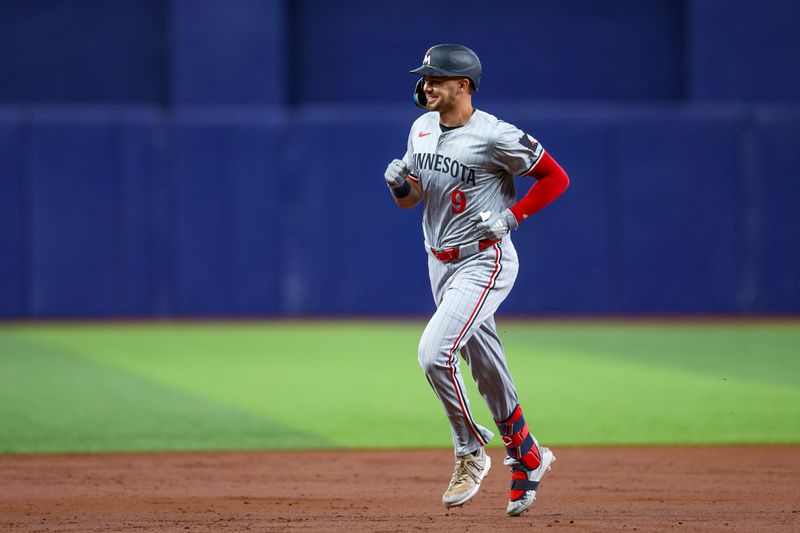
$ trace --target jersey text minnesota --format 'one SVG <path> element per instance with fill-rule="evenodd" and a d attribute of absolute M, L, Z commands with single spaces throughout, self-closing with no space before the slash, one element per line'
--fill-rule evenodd
<path fill-rule="evenodd" d="M 431 170 L 447 174 L 457 179 L 464 183 L 470 183 L 475 185 L 475 170 L 463 164 L 456 160 L 441 154 L 425 153 L 416 153 L 414 156 L 416 166 L 420 169 Z"/>

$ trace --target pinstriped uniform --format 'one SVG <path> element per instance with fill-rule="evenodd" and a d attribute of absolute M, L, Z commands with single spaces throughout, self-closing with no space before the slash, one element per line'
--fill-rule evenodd
<path fill-rule="evenodd" d="M 423 231 L 428 254 L 430 283 L 437 310 L 426 327 L 419 343 L 419 362 L 436 395 L 441 401 L 451 424 L 456 455 L 464 455 L 474 451 L 492 439 L 493 433 L 476 422 L 471 411 L 460 367 L 459 353 L 468 364 L 479 390 L 495 420 L 507 419 L 518 403 L 515 385 L 508 369 L 502 344 L 496 332 L 494 314 L 512 289 L 518 270 L 518 258 L 510 236 L 473 255 L 444 263 L 431 254 L 430 248 L 443 249 L 473 243 L 482 238 L 476 229 L 475 217 L 482 211 L 501 212 L 516 201 L 513 176 L 527 174 L 539 160 L 544 150 L 538 142 L 515 127 L 476 109 L 465 126 L 444 131 L 439 127 L 439 113 L 430 112 L 419 117 L 412 126 L 404 159 L 421 185 L 424 199 Z"/>

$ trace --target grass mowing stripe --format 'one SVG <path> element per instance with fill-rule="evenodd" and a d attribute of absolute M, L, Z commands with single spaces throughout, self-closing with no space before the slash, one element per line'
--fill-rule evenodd
<path fill-rule="evenodd" d="M 560 351 L 554 359 L 531 358 L 515 359 L 515 373 L 518 382 L 529 376 L 538 387 L 522 387 L 521 399 L 531 419 L 535 421 L 534 430 L 549 441 L 573 444 L 610 444 L 753 443 L 788 443 L 800 441 L 800 391 L 786 386 L 772 386 L 739 378 L 723 380 L 711 375 L 679 369 L 660 369 L 656 371 L 649 365 L 602 359 Z M 544 374 L 552 379 L 534 380 L 534 376 Z"/>
<path fill-rule="evenodd" d="M 795 372 L 800 335 L 797 323 L 778 327 L 732 324 L 650 326 L 613 323 L 505 323 L 499 323 L 523 405 L 537 435 L 550 444 L 800 442 L 799 388 Z M 151 324 L 116 326 L 74 326 L 13 329 L 30 338 L 75 350 L 83 356 L 175 389 L 280 422 L 284 428 L 306 428 L 336 443 L 362 447 L 449 446 L 451 437 L 441 406 L 429 388 L 416 361 L 416 347 L 424 323 L 281 322 L 248 324 Z M 465 378 L 478 422 L 491 427 L 492 421 L 470 378 Z"/>
<path fill-rule="evenodd" d="M 669 325 L 600 323 L 596 324 L 554 324 L 549 327 L 511 327 L 504 336 L 507 345 L 546 354 L 548 349 L 562 350 L 569 349 L 605 359 L 610 358 L 663 368 L 678 368 L 707 373 L 723 378 L 739 377 L 770 383 L 800 387 L 800 324 L 782 323 L 753 323 L 733 324 L 712 322 L 704 325 Z"/>
<path fill-rule="evenodd" d="M 800 328 L 797 323 L 675 324 L 664 325 L 603 323 L 595 324 L 555 323 L 541 327 L 513 324 L 502 332 L 523 400 L 544 403 L 544 429 L 555 427 L 555 438 L 577 443 L 627 443 L 800 442 L 799 381 Z M 520 381 L 527 377 L 538 386 L 535 395 Z M 560 422 L 546 418 L 550 413 L 561 418 Z M 559 405 L 550 404 L 556 398 Z"/>
<path fill-rule="evenodd" d="M 68 452 L 166 450 L 262 449 L 268 448 L 329 447 L 334 444 L 320 437 L 304 433 L 271 420 L 222 405 L 210 399 L 178 391 L 77 356 L 69 350 L 35 343 L 4 331 L 0 339 L 0 452 Z"/>
<path fill-rule="evenodd" d="M 298 424 L 335 442 L 343 442 L 350 446 L 441 446 L 449 443 L 449 430 L 440 424 L 429 435 L 414 432 L 419 420 L 428 418 L 441 422 L 441 407 L 429 388 L 416 362 L 417 325 L 382 326 L 362 325 L 354 329 L 336 324 L 268 324 L 254 326 L 237 324 L 218 326 L 186 324 L 169 327 L 134 326 L 95 328 L 70 328 L 30 331 L 38 340 L 70 347 L 84 356 L 187 392 L 201 395 L 246 411 L 263 415 L 289 426 Z"/>

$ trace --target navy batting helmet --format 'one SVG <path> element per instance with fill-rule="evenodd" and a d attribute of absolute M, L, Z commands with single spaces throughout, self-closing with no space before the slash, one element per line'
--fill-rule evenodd
<path fill-rule="evenodd" d="M 421 67 L 411 70 L 410 73 L 423 76 L 448 77 L 464 77 L 469 79 L 473 88 L 477 91 L 479 88 L 482 69 L 478 56 L 470 49 L 462 45 L 448 44 L 440 44 L 430 48 L 426 53 Z M 423 87 L 424 82 L 421 77 L 415 88 L 414 101 L 420 107 L 425 107 L 426 100 Z"/>

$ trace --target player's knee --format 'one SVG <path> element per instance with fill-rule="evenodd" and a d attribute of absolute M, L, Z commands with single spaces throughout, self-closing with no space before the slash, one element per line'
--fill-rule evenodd
<path fill-rule="evenodd" d="M 418 359 L 421 369 L 427 374 L 434 372 L 437 368 L 441 368 L 446 362 L 447 356 L 438 344 L 427 342 L 426 343 L 424 338 L 420 343 L 418 350 Z"/>
<path fill-rule="evenodd" d="M 439 349 L 432 348 L 426 342 L 420 342 L 417 352 L 417 360 L 419 361 L 419 365 L 426 374 L 430 374 L 436 366 L 436 361 Z"/>
<path fill-rule="evenodd" d="M 429 373 L 433 364 L 434 359 L 431 355 L 430 351 L 424 344 L 420 343 L 418 350 L 418 360 L 419 364 L 423 371 L 427 374 Z"/>

